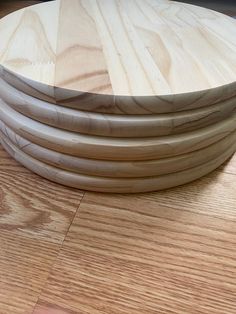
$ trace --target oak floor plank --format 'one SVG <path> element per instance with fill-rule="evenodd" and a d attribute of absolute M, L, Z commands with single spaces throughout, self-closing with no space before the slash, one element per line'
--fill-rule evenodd
<path fill-rule="evenodd" d="M 23 167 L 12 158 L 10 158 L 8 153 L 2 148 L 1 143 L 0 146 L 0 169 L 4 169 L 10 172 L 16 173 L 15 172 L 19 173 L 23 173 L 30 174 L 31 172 L 31 171 L 24 167 Z"/>
<path fill-rule="evenodd" d="M 199 180 L 197 180 L 192 183 L 156 193 L 147 193 L 142 195 L 142 198 L 151 201 L 156 201 L 159 205 L 168 206 L 173 206 L 180 211 L 187 210 L 191 212 L 207 213 L 210 217 L 214 216 L 220 218 L 228 217 L 228 219 L 235 219 L 236 215 L 236 194 L 235 175 L 230 173 L 225 173 L 218 169 Z M 224 220 L 220 223 L 224 226 Z M 228 166 L 226 162 L 224 166 Z"/>
<path fill-rule="evenodd" d="M 0 146 L 0 314 L 31 314 L 57 255 L 78 207 L 83 194 L 81 191 L 67 188 L 43 179 L 29 171 L 25 172 L 24 168 L 4 153 Z"/>
<path fill-rule="evenodd" d="M 75 313 L 109 314 L 113 313 L 148 314 L 160 313 L 187 314 L 223 314 L 235 314 L 236 290 L 236 187 L 233 183 L 235 179 L 234 175 L 217 171 L 208 176 L 188 185 L 162 192 L 136 195 L 110 195 L 94 193 L 86 193 L 55 264 L 40 298 L 34 314 Z"/>
<path fill-rule="evenodd" d="M 35 236 L 37 239 L 41 238 L 50 242 L 55 241 L 56 243 L 61 242 L 73 218 L 83 194 L 81 191 L 64 187 L 64 186 L 53 183 L 38 176 L 32 173 L 26 173 L 19 171 L 10 171 L 0 163 L 0 208 L 1 212 L 0 219 L 0 226 L 1 230 L 13 231 L 14 233 L 26 235 L 31 238 Z M 15 167 L 25 169 L 11 158 L 7 157 Z M 1 147 L 0 152 L 3 151 Z"/>
<path fill-rule="evenodd" d="M 44 283 L 46 281 L 50 268 L 54 262 L 58 253 L 59 248 L 59 244 L 51 243 L 50 242 L 36 239 L 31 239 L 24 236 L 16 235 L 11 231 L 1 230 L 0 235 L 0 314 L 31 314 Z"/>
<path fill-rule="evenodd" d="M 229 161 L 223 164 L 219 169 L 220 171 L 228 173 L 235 174 L 236 176 L 236 154 L 234 154 Z"/>

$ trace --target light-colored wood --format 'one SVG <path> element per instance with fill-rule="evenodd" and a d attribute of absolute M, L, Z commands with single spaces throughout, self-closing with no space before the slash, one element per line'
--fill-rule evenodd
<path fill-rule="evenodd" d="M 236 149 L 236 143 L 222 153 L 222 154 L 206 163 L 183 171 L 160 176 L 145 177 L 137 178 L 114 178 L 98 177 L 79 174 L 73 172 L 67 171 L 51 166 L 31 157 L 19 149 L 7 139 L 1 138 L 1 143 L 10 155 L 20 163 L 39 175 L 55 182 L 76 188 L 100 192 L 117 193 L 136 193 L 161 190 L 184 184 L 190 182 L 199 178 L 214 170 L 218 167 L 230 157 L 232 156 Z"/>
<path fill-rule="evenodd" d="M 160 96 L 142 96 L 136 97 L 126 96 L 114 97 L 114 95 L 102 95 L 87 93 L 83 93 L 60 88 L 54 88 L 35 81 L 29 80 L 0 66 L 0 77 L 9 84 L 21 91 L 36 98 L 67 107 L 87 111 L 103 113 L 120 114 L 133 114 L 137 115 L 166 113 L 170 113 L 194 109 L 200 108 L 214 104 L 236 96 L 236 93 L 234 84 L 230 84 L 224 87 L 225 93 L 222 93 L 221 89 L 217 88 L 212 89 L 202 92 L 200 96 L 197 92 L 178 95 L 168 95 L 164 97 Z"/>
<path fill-rule="evenodd" d="M 221 14 L 191 5 L 163 0 L 97 0 L 57 0 L 27 8 L 12 14 L 0 21 L 0 121 L 2 125 L 4 147 L 27 167 L 51 180 L 75 187 L 114 192 L 137 192 L 165 188 L 185 183 L 216 168 L 235 151 L 236 110 L 236 102 L 236 21 Z M 17 140 L 25 143 L 23 147 Z"/>
<path fill-rule="evenodd" d="M 195 131 L 184 134 L 162 137 L 137 139 L 127 138 L 122 139 L 118 138 L 94 137 L 57 129 L 30 119 L 13 110 L 1 100 L 0 112 L 1 120 L 14 131 L 21 136 L 38 145 L 60 152 L 76 156 L 94 159 L 115 160 L 148 160 L 174 156 L 194 151 L 203 148 L 216 142 L 233 132 L 236 127 L 236 114 L 231 117 L 211 126 Z"/>
<path fill-rule="evenodd" d="M 6 141 L 8 140 L 28 155 L 42 162 L 53 166 L 62 169 L 77 173 L 94 176 L 111 177 L 147 177 L 167 174 L 176 172 L 195 167 L 216 158 L 235 143 L 235 132 L 215 143 L 205 148 L 190 153 L 169 158 L 165 158 L 156 160 L 128 162 L 122 161 L 115 161 L 88 159 L 75 157 L 53 151 L 32 143 L 18 135 L 8 127 L 1 122 L 0 123 L 0 135 L 2 139 Z"/>
<path fill-rule="evenodd" d="M 44 9 L 42 4 L 40 4 L 19 10 L 3 18 L 0 23 L 0 34 L 1 38 L 0 51 L 0 56 L 1 64 L 7 64 L 5 66 L 26 77 L 31 77 L 31 72 L 35 73 L 36 77 L 46 85 L 50 84 L 54 81 L 56 46 L 57 48 L 58 18 L 60 5 L 60 1 L 53 1 Z"/>
<path fill-rule="evenodd" d="M 101 0 L 97 1 L 58 0 L 42 4 L 16 12 L 0 21 L 0 33 L 1 39 L 0 54 L 3 76 L 9 74 L 13 76 L 13 80 L 18 78 L 34 88 L 34 84 L 56 102 L 63 102 L 69 105 L 75 101 L 80 109 L 91 111 L 100 110 L 110 112 L 118 111 L 132 114 L 184 110 L 207 105 L 235 95 L 236 79 L 236 50 L 236 24 L 235 20 L 216 12 L 186 4 L 168 1 L 156 0 L 151 3 L 149 1 Z M 87 103 L 92 98 L 95 102 Z"/>
<path fill-rule="evenodd" d="M 236 63 L 234 45 L 236 41 L 234 36 L 236 21 L 219 13 L 186 4 L 155 0 L 151 5 L 147 0 L 142 2 L 109 0 L 92 1 L 62 0 L 34 6 L 21 10 L 16 13 L 20 20 L 14 20 L 15 14 L 9 15 L 15 24 L 11 23 L 12 31 L 3 29 L 1 34 L 3 50 L 1 50 L 1 62 L 6 68 L 32 80 L 48 85 L 85 92 L 90 92 L 119 95 L 136 96 L 178 94 L 208 89 L 226 85 L 234 82 L 236 77 L 233 68 Z M 50 69 L 50 76 L 44 75 L 44 68 L 46 64 L 54 64 L 55 68 Z M 5 17 L 1 24 L 2 28 L 9 23 L 9 17 Z M 32 18 L 36 19 L 33 31 L 29 32 Z M 221 56 L 222 52 L 229 55 L 226 60 Z M 103 84 L 111 86 L 108 90 L 103 88 Z M 211 59 L 211 63 L 206 65 L 206 59 Z M 22 43 L 20 39 L 28 35 Z M 183 42 L 183 47 L 179 46 L 179 42 Z M 178 74 L 181 70 L 181 80 Z M 16 52 L 15 45 L 19 45 Z"/>
<path fill-rule="evenodd" d="M 12 87 L 4 81 L 0 79 L 0 93 L 2 100 L 14 109 L 24 115 L 43 123 L 59 128 L 71 131 L 79 132 L 85 134 L 116 137 L 144 137 L 165 135 L 182 133 L 198 129 L 220 121 L 232 115 L 236 109 L 236 96 L 225 101 L 206 107 L 198 109 L 184 111 L 176 113 L 153 115 L 117 115 L 93 113 L 71 109 L 49 103 L 27 95 Z"/>
<path fill-rule="evenodd" d="M 0 219 L 5 218 L 1 221 L 0 238 L 0 314 L 122 314 L 126 313 L 133 314 L 235 314 L 236 268 L 235 260 L 236 198 L 236 156 L 213 173 L 190 184 L 165 191 L 135 195 L 107 195 L 95 193 L 86 193 L 80 207 L 77 198 L 81 199 L 81 193 L 58 185 L 38 177 L 17 163 L 0 146 Z M 0 1 L 0 8 L 10 7 L 17 2 L 19 6 L 31 1 Z M 77 214 L 70 228 L 69 223 L 73 218 L 77 207 Z M 20 221 L 20 225 L 16 226 L 16 221 Z"/>

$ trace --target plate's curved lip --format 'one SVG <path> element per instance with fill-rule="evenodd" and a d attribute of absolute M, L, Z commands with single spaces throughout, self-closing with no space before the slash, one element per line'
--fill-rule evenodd
<path fill-rule="evenodd" d="M 136 99 L 134 98 L 143 99 L 162 99 L 163 101 L 167 101 L 173 98 L 177 99 L 180 98 L 179 100 L 183 99 L 187 99 L 189 96 L 194 97 L 200 97 L 206 95 L 207 93 L 220 92 L 221 89 L 226 89 L 230 88 L 235 85 L 235 95 L 236 93 L 236 80 L 224 85 L 221 85 L 214 87 L 206 89 L 200 89 L 196 91 L 192 91 L 180 93 L 161 94 L 139 95 L 112 94 L 100 93 L 86 91 L 80 90 L 76 90 L 69 88 L 61 87 L 54 85 L 44 83 L 36 80 L 32 80 L 32 79 L 28 77 L 13 71 L 0 63 L 0 72 L 5 71 L 12 75 L 16 75 L 17 79 L 22 79 L 23 82 L 27 84 L 27 81 L 43 86 L 52 90 L 59 90 L 64 91 L 67 93 L 79 94 L 84 95 L 89 95 L 97 97 L 105 97 L 129 99 Z"/>

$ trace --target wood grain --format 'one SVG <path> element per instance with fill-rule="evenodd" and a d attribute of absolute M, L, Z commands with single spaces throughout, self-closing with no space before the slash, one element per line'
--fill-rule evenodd
<path fill-rule="evenodd" d="M 234 153 L 236 78 L 234 70 L 236 66 L 235 47 L 236 21 L 219 13 L 186 4 L 159 0 L 136 1 L 112 0 L 87 1 L 79 0 L 58 0 L 20 10 L 0 20 L 0 93 L 1 97 L 0 120 L 12 132 L 10 137 L 6 131 L 1 142 L 13 157 L 35 172 L 51 180 L 74 187 L 98 191 L 121 192 L 139 192 L 170 187 L 190 181 L 213 170 Z M 35 145 L 36 151 L 28 153 L 13 139 L 18 135 L 26 141 L 25 146 Z M 144 173 L 145 164 L 154 168 L 161 158 L 164 172 L 154 170 L 152 175 Z M 130 170 L 109 176 L 112 165 L 118 170 L 122 162 L 123 171 L 131 163 Z M 186 167 L 187 154 L 193 157 L 193 162 Z M 139 161 L 143 162 L 140 172 L 134 173 Z M 168 168 L 168 163 L 175 166 L 172 173 Z M 86 170 L 93 159 L 94 163 L 90 171 Z M 104 165 L 93 173 L 99 164 Z M 206 155 L 199 157 L 199 150 Z M 227 147 L 228 138 L 233 139 Z M 57 164 L 62 157 L 63 162 Z M 216 146 L 219 142 L 219 152 Z M 177 163 L 182 158 L 182 163 Z"/>
<path fill-rule="evenodd" d="M 14 13 L 0 22 L 0 32 L 1 38 L 0 57 L 2 68 L 2 78 L 13 74 L 11 83 L 21 87 L 34 95 L 34 88 L 38 97 L 52 98 L 52 102 L 57 102 L 87 110 L 115 113 L 119 111 L 133 114 L 178 111 L 183 109 L 208 105 L 235 95 L 235 34 L 236 24 L 235 20 L 216 12 L 186 4 L 160 0 L 150 1 L 133 1 L 103 0 L 97 1 L 58 0 L 34 6 Z M 25 37 L 23 45 L 19 38 Z M 30 29 L 32 20 L 35 26 Z M 11 27 L 5 27 L 9 23 Z M 88 103 L 92 97 L 92 102 Z"/>
<path fill-rule="evenodd" d="M 4 154 L 1 147 L 0 170 L 0 278 L 0 314 L 7 314 L 11 313 L 18 314 L 31 314 L 34 306 L 47 278 L 48 273 L 54 262 L 76 211 L 83 194 L 80 192 L 51 183 L 27 171 Z"/>
<path fill-rule="evenodd" d="M 98 93 L 113 94 L 108 68 L 98 30 L 91 11 L 91 6 L 92 2 L 72 0 L 69 2 L 65 0 L 60 0 L 60 6 L 59 21 L 57 43 L 56 59 L 55 78 L 54 86 L 62 87 L 68 89 Z"/>
<path fill-rule="evenodd" d="M 0 121 L 0 134 L 2 139 L 6 142 L 10 141 L 14 145 L 23 152 L 37 160 L 52 166 L 65 170 L 81 174 L 93 176 L 109 177 L 114 178 L 114 173 L 117 178 L 121 177 L 125 178 L 134 177 L 144 177 L 162 175 L 178 172 L 187 169 L 198 166 L 216 158 L 231 147 L 234 146 L 235 140 L 235 132 L 225 137 L 221 140 L 205 148 L 190 153 L 177 156 L 170 158 L 164 158 L 156 160 L 131 162 L 119 161 L 109 161 L 80 158 L 56 152 L 30 142 L 17 134 Z"/>
<path fill-rule="evenodd" d="M 61 250 L 62 233 L 66 230 L 76 208 L 78 191 L 73 191 L 38 177 L 22 167 L 0 148 L 0 314 L 7 314 L 109 314 L 113 313 L 148 314 L 235 314 L 236 288 L 235 213 L 236 193 L 235 188 L 236 160 L 235 156 L 215 172 L 193 183 L 165 191 L 135 195 L 106 195 L 95 193 L 86 193 L 86 197 L 80 207 Z M 17 2 L 19 6 L 34 1 L 5 1 L 4 6 L 8 7 Z M 125 106 L 116 109 L 120 114 Z"/>
<path fill-rule="evenodd" d="M 2 19 L 0 26 L 0 31 L 2 38 L 0 49 L 0 56 L 1 64 L 7 64 L 11 69 L 18 68 L 17 72 L 27 77 L 31 71 L 35 73 L 35 75 L 39 77 L 39 81 L 43 81 L 47 86 L 54 81 L 55 65 L 55 59 L 57 40 L 58 18 L 60 2 L 52 1 L 46 10 L 43 9 L 41 4 L 17 11 Z M 24 37 L 24 44 L 20 47 L 16 44 L 20 42 Z M 11 25 L 9 30 L 8 23 Z M 45 36 L 45 32 L 47 32 L 46 39 Z"/>
<path fill-rule="evenodd" d="M 112 83 L 112 91 L 101 90 L 101 82 L 98 92 L 106 94 L 113 91 L 114 95 L 161 95 L 192 92 L 216 87 L 234 82 L 235 78 L 231 67 L 235 66 L 234 47 L 235 42 L 234 35 L 235 21 L 218 13 L 185 4 L 178 4 L 160 1 L 155 1 L 151 4 L 146 1 L 140 6 L 141 2 L 129 1 L 93 1 L 61 0 L 32 7 L 23 11 L 23 21 L 28 21 L 34 13 L 41 24 L 35 23 L 34 36 L 35 43 L 37 46 L 37 35 L 44 30 L 44 37 L 40 39 L 49 44 L 50 50 L 41 51 L 34 59 L 34 50 L 27 46 L 28 41 L 32 43 L 31 37 L 24 44 L 23 54 L 17 56 L 19 61 L 15 64 L 10 63 L 15 58 L 10 55 L 14 47 L 8 45 L 7 54 L 2 55 L 2 63 L 7 67 L 25 76 L 22 67 L 18 68 L 20 60 L 27 60 L 34 63 L 43 64 L 47 61 L 51 62 L 50 54 L 55 55 L 56 59 L 56 73 L 55 80 L 40 76 L 34 69 L 27 75 L 30 79 L 53 85 L 53 81 L 57 87 L 68 88 L 68 81 L 73 82 L 72 89 L 84 92 L 97 92 L 95 85 L 97 72 L 104 85 Z M 27 32 L 27 24 L 19 24 L 12 40 L 16 41 L 17 36 L 22 36 L 21 31 Z M 161 46 L 156 44 L 155 38 L 159 38 L 163 45 L 162 60 L 158 59 L 155 53 Z M 194 49 L 188 35 L 194 36 L 196 46 L 200 46 L 203 50 Z M 49 15 L 55 29 L 43 23 Z M 164 71 L 168 66 L 167 54 L 173 64 L 169 73 Z M 204 64 L 206 56 L 211 59 L 212 64 L 208 66 Z M 174 15 L 168 16 L 169 7 L 178 12 Z M 223 60 L 221 55 L 222 51 L 229 54 L 227 60 Z M 185 44 L 181 49 L 177 42 L 177 37 Z M 183 30 L 183 26 L 190 26 L 189 34 Z M 52 48 L 56 45 L 50 41 L 51 37 L 57 44 L 57 52 Z M 188 15 L 192 17 L 192 25 L 189 25 Z M 101 75 L 109 76 L 107 83 Z M 60 79 L 60 67 L 64 69 Z M 202 19 L 196 19 L 202 12 Z M 67 37 L 68 31 L 74 36 Z M 3 38 L 5 47 L 8 40 Z M 65 62 L 66 57 L 72 63 Z M 179 71 L 181 71 L 181 80 L 179 80 Z M 200 27 L 199 33 L 195 27 Z M 211 41 L 216 47 L 211 47 Z M 77 68 L 76 74 L 72 71 Z M 77 22 L 81 21 L 79 28 Z M 185 62 L 183 67 L 181 59 Z M 226 32 L 226 27 L 231 30 Z M 222 72 L 221 77 L 218 71 Z M 93 63 L 93 59 L 98 61 Z M 98 64 L 102 68 L 97 68 Z M 65 75 L 69 75 L 68 79 Z"/>
<path fill-rule="evenodd" d="M 230 162 L 223 165 L 222 165 L 220 169 L 224 172 L 234 174 L 236 175 L 236 155 L 234 155 L 231 159 L 231 161 Z"/>
<path fill-rule="evenodd" d="M 85 135 L 57 129 L 43 124 L 28 118 L 15 111 L 1 100 L 0 115 L 2 121 L 14 131 L 21 136 L 34 143 L 49 149 L 68 154 L 85 158 L 112 160 L 149 160 L 167 157 L 171 157 L 185 153 L 191 152 L 205 147 L 214 143 L 228 135 L 235 130 L 235 124 L 236 114 L 231 117 L 211 126 L 195 131 L 184 134 L 162 137 L 141 138 L 141 139 L 126 138 L 122 139 L 118 138 L 98 137 Z"/>
<path fill-rule="evenodd" d="M 194 109 L 200 108 L 214 104 L 236 96 L 235 87 L 233 83 L 225 86 L 223 94 L 221 88 L 214 88 L 204 91 L 200 95 L 196 92 L 177 95 L 173 94 L 164 96 L 124 96 L 114 97 L 114 95 L 99 95 L 95 93 L 84 93 L 63 88 L 56 88 L 31 80 L 27 79 L 21 75 L 0 66 L 0 77 L 9 84 L 18 90 L 38 99 L 76 109 L 93 112 L 116 114 L 146 115 L 164 113 L 170 113 Z"/>
<path fill-rule="evenodd" d="M 2 169 L 5 169 L 10 172 L 19 173 L 28 173 L 26 174 L 32 173 L 27 168 L 23 167 L 17 163 L 11 158 L 9 158 L 9 154 L 5 151 L 4 151 L 1 146 L 0 153 L 0 159 L 1 163 L 0 164 Z"/>
<path fill-rule="evenodd" d="M 216 172 L 192 184 L 163 192 L 133 196 L 124 195 L 120 196 L 91 193 L 87 193 L 76 217 L 39 301 L 39 308 L 45 308 L 49 313 L 58 307 L 63 313 L 117 313 L 126 313 L 137 314 L 144 313 L 203 314 L 207 313 L 216 314 L 233 314 L 235 310 L 236 291 L 235 280 L 235 226 L 236 222 L 235 207 L 235 186 L 233 182 L 236 176 Z"/>
<path fill-rule="evenodd" d="M 1 256 L 0 261 L 0 310 L 2 314 L 14 313 L 15 314 L 32 313 L 35 304 L 47 278 L 48 273 L 54 262 L 58 254 L 60 245 L 56 245 L 46 240 L 35 239 L 16 234 L 11 230 L 1 230 L 0 233 Z"/>
<path fill-rule="evenodd" d="M 67 189 L 59 185 L 54 185 L 45 180 L 40 180 L 37 176 L 24 173 L 1 170 L 1 210 L 0 225 L 2 230 L 10 230 L 28 237 L 46 240 L 57 243 L 63 240 L 63 236 L 64 236 L 76 210 L 83 193 L 79 191 Z M 67 206 L 64 210 L 62 203 L 66 202 Z M 8 199 L 12 200 L 12 203 L 8 204 Z M 27 213 L 22 214 L 25 210 L 27 208 Z M 54 198 L 49 197 L 53 194 Z M 13 206 L 17 203 L 17 207 Z"/>
<path fill-rule="evenodd" d="M 204 127 L 213 124 L 231 116 L 236 111 L 236 97 L 232 98 L 210 106 L 198 109 L 183 111 L 178 113 L 153 115 L 116 115 L 95 113 L 67 108 L 46 102 L 27 95 L 12 87 L 4 81 L 0 79 L 0 92 L 2 100 L 15 110 L 26 116 L 43 123 L 54 127 L 84 134 L 115 137 L 148 137 L 184 133 Z"/>
<path fill-rule="evenodd" d="M 157 176 L 133 178 L 119 178 L 114 177 L 111 178 L 85 175 L 60 169 L 44 163 L 28 155 L 15 146 L 10 140 L 1 138 L 1 143 L 5 150 L 15 159 L 23 165 L 43 177 L 58 183 L 85 190 L 114 193 L 136 193 L 161 190 L 184 184 L 197 179 L 205 175 L 214 170 L 229 158 L 235 151 L 236 147 L 235 143 L 221 154 L 207 162 L 196 167 L 193 167 L 183 171 Z"/>

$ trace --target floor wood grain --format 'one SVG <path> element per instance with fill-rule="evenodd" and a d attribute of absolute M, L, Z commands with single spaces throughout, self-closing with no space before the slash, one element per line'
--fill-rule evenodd
<path fill-rule="evenodd" d="M 11 158 L 9 158 L 9 154 L 7 154 L 5 150 L 1 149 L 0 150 L 0 156 L 1 166 L 3 170 L 4 168 L 7 172 L 11 172 L 15 173 L 16 172 L 21 173 L 25 173 L 29 174 L 30 172 L 29 170 L 21 166 L 17 163 Z"/>
<path fill-rule="evenodd" d="M 54 304 L 76 313 L 133 313 L 168 313 L 183 314 L 198 313 L 231 314 L 235 313 L 236 291 L 236 253 L 235 249 L 236 239 L 236 187 L 232 182 L 236 176 L 227 173 L 217 172 L 192 184 L 163 192 L 133 196 L 127 195 L 122 196 L 86 193 L 75 219 L 72 225 L 40 299 L 39 304 Z"/>
<path fill-rule="evenodd" d="M 224 171 L 222 172 L 230 173 L 236 175 L 236 153 L 230 160 L 230 162 L 228 162 L 221 166 L 222 167 L 218 170 Z"/>
<path fill-rule="evenodd" d="M 18 314 L 28 314 L 32 313 L 33 309 L 44 283 L 46 280 L 48 275 L 48 271 L 52 265 L 58 253 L 59 246 L 44 240 L 33 239 L 20 235 L 8 230 L 0 231 L 0 251 L 1 255 L 0 260 L 0 314 L 7 314 L 11 313 Z"/>
<path fill-rule="evenodd" d="M 194 183 L 160 192 L 132 195 L 110 195 L 95 193 L 85 193 L 49 182 L 33 174 L 8 156 L 0 146 L 0 314 L 176 314 L 235 314 L 236 296 L 236 154 L 219 169 Z M 37 1 L 5 1 L 4 6 L 8 11 L 3 11 L 3 2 L 0 3 L 0 14 L 4 15 L 11 10 L 15 10 L 11 3 L 23 6 Z"/>
<path fill-rule="evenodd" d="M 46 180 L 42 180 L 37 176 L 32 174 L 16 173 L 9 171 L 5 171 L 0 168 L 0 178 L 1 182 L 0 191 L 0 208 L 1 212 L 0 221 L 0 226 L 1 230 L 5 230 L 12 231 L 16 234 L 22 234 L 31 238 L 36 237 L 37 239 L 41 238 L 48 241 L 58 243 L 62 242 L 75 213 L 81 199 L 83 193 L 78 190 L 67 189 L 62 186 L 52 183 Z"/>
<path fill-rule="evenodd" d="M 0 148 L 0 313 L 3 314 L 28 314 L 32 313 L 34 306 L 51 269 L 81 200 L 83 193 L 77 190 L 69 189 L 42 179 L 26 170 L 15 162 Z"/>

